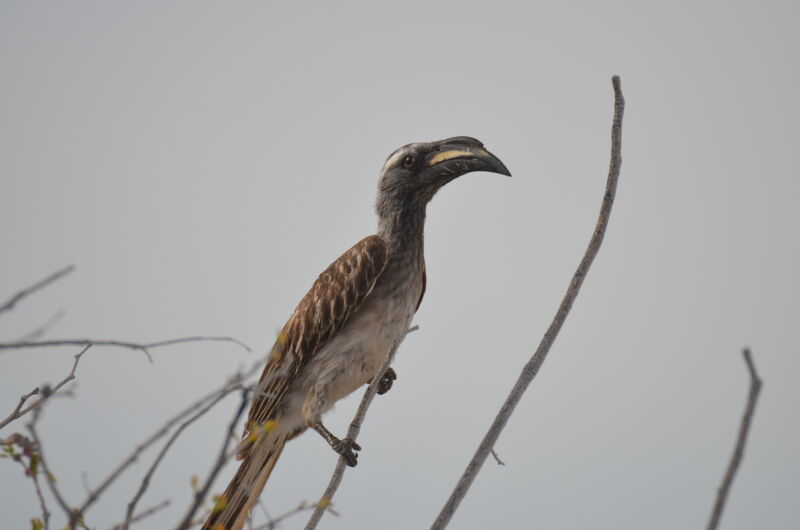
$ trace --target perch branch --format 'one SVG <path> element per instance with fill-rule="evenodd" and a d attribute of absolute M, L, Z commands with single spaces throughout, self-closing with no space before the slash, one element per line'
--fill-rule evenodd
<path fill-rule="evenodd" d="M 735 447 L 721 484 L 718 489 L 716 499 L 707 528 L 709 530 L 715 530 L 718 526 L 730 489 L 743 457 L 749 431 L 757 400 L 763 384 L 756 371 L 749 349 L 745 348 L 742 353 L 750 376 L 750 385 L 747 403 L 740 425 Z"/>
<path fill-rule="evenodd" d="M 390 366 L 401 343 L 409 333 L 417 330 L 419 326 L 413 326 L 401 337 L 395 340 L 393 347 L 385 361 L 365 392 L 356 414 L 349 427 L 346 438 L 355 441 L 358 435 L 366 413 L 377 391 L 378 386 L 381 379 Z M 346 465 L 344 457 L 340 457 L 327 487 L 320 500 L 317 504 L 304 530 L 314 530 L 328 507 L 331 505 L 331 501 L 342 480 Z"/>
<path fill-rule="evenodd" d="M 552 322 L 546 331 L 535 353 L 525 366 L 507 398 L 443 508 L 432 525 L 431 530 L 440 530 L 446 527 L 477 475 L 522 396 L 540 369 L 574 302 L 590 267 L 599 250 L 605 234 L 613 204 L 621 165 L 621 136 L 624 102 L 619 76 L 612 76 L 612 82 L 615 100 L 611 136 L 611 158 L 606 187 L 597 223 L 591 240 Z"/>

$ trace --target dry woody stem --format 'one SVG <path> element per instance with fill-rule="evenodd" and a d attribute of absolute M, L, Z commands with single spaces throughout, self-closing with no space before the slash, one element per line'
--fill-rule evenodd
<path fill-rule="evenodd" d="M 718 489 L 717 496 L 707 527 L 708 530 L 715 530 L 718 526 L 730 489 L 743 457 L 751 423 L 758 397 L 763 384 L 757 373 L 752 359 L 750 350 L 746 348 L 742 352 L 750 377 L 750 385 L 747 403 L 740 425 L 735 447 L 721 484 Z"/>
<path fill-rule="evenodd" d="M 614 112 L 611 135 L 611 158 L 606 187 L 596 227 L 585 254 L 573 276 L 567 291 L 552 322 L 546 332 L 533 356 L 524 367 L 518 379 L 449 498 L 432 526 L 432 530 L 440 530 L 446 527 L 490 453 L 513 411 L 524 393 L 540 369 L 576 298 L 588 271 L 602 243 L 608 224 L 615 196 L 621 164 L 621 137 L 624 102 L 619 76 L 613 76 L 612 81 L 614 93 Z"/>

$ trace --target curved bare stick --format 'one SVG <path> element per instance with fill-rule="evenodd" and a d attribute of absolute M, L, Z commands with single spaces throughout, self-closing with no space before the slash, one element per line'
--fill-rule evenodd
<path fill-rule="evenodd" d="M 624 105 L 619 76 L 612 76 L 615 99 L 612 127 L 611 157 L 607 183 L 599 216 L 594 232 L 584 256 L 572 278 L 568 289 L 551 324 L 548 328 L 533 356 L 524 367 L 518 379 L 449 498 L 431 527 L 431 530 L 440 530 L 446 527 L 495 444 L 514 409 L 541 367 L 572 306 L 589 269 L 601 245 L 608 223 L 615 196 L 621 164 L 621 131 Z"/>
<path fill-rule="evenodd" d="M 41 289 L 74 271 L 76 267 L 73 265 L 69 265 L 31 286 L 21 290 L 6 301 L 0 308 L 0 313 L 11 310 L 18 302 L 36 291 Z"/>
<path fill-rule="evenodd" d="M 162 341 L 147 343 L 140 343 L 127 341 L 111 340 L 77 339 L 59 339 L 43 341 L 21 341 L 5 343 L 0 342 L 0 351 L 4 350 L 47 347 L 62 346 L 84 346 L 88 345 L 120 347 L 141 351 L 146 355 L 152 364 L 153 360 L 149 352 L 150 349 L 182 343 L 207 341 L 218 342 L 229 342 L 237 345 L 249 352 L 253 351 L 248 346 L 235 338 L 229 337 L 207 336 L 195 336 L 170 339 Z"/>
<path fill-rule="evenodd" d="M 735 448 L 721 484 L 719 488 L 717 497 L 707 528 L 709 530 L 715 530 L 718 526 L 730 489 L 742 459 L 755 407 L 763 382 L 758 375 L 751 357 L 750 349 L 744 348 L 743 353 L 750 377 L 750 386 L 747 404 L 740 425 Z"/>
<path fill-rule="evenodd" d="M 43 393 L 41 397 L 24 409 L 22 407 L 27 399 L 41 392 L 38 387 L 29 393 L 21 397 L 18 405 L 10 415 L 0 423 L 0 430 L 10 422 L 23 416 L 32 410 L 40 406 L 48 399 L 57 393 L 65 384 L 74 379 L 77 367 L 81 357 L 92 345 L 91 342 L 83 348 L 79 353 L 74 356 L 74 363 L 71 372 L 53 388 Z"/>
<path fill-rule="evenodd" d="M 387 358 L 365 392 L 356 414 L 349 427 L 346 438 L 355 441 L 359 432 L 367 410 L 376 394 L 380 380 L 391 364 L 401 343 L 409 333 L 420 329 L 415 325 L 408 330 L 403 336 L 394 341 L 394 345 Z M 331 504 L 332 499 L 342 480 L 346 465 L 345 459 L 340 456 L 333 474 L 325 491 L 316 506 L 304 530 L 314 530 L 322 517 Z"/>

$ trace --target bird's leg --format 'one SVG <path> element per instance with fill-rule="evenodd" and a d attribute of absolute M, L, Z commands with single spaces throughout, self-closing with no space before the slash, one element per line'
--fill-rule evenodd
<path fill-rule="evenodd" d="M 377 391 L 378 394 L 382 395 L 389 391 L 392 388 L 394 380 L 398 379 L 397 378 L 397 374 L 390 366 L 385 372 L 380 380 L 378 384 Z"/>
<path fill-rule="evenodd" d="M 353 440 L 347 438 L 343 439 L 339 439 L 326 428 L 320 421 L 311 427 L 318 432 L 329 444 L 336 452 L 344 458 L 347 465 L 353 468 L 357 463 L 358 454 L 354 451 L 360 451 L 361 447 Z"/>

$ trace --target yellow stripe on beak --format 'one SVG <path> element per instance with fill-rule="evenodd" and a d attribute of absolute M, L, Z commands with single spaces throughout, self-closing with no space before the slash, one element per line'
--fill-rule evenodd
<path fill-rule="evenodd" d="M 485 150 L 478 148 L 473 148 L 469 150 L 463 149 L 454 149 L 436 153 L 428 162 L 428 166 L 432 166 L 450 159 L 464 157 L 468 157 L 472 158 L 482 155 L 486 157 L 487 153 Z"/>

